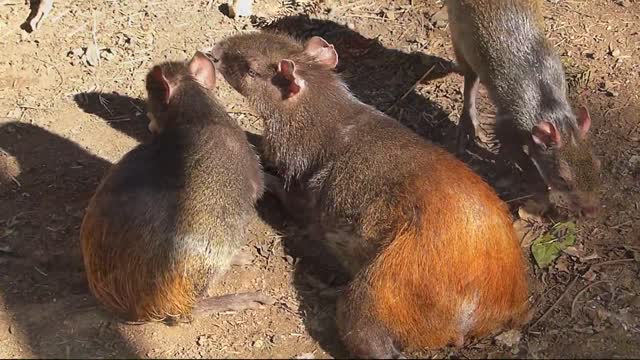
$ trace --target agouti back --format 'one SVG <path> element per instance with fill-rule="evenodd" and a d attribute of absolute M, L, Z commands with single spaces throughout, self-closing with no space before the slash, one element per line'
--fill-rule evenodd
<path fill-rule="evenodd" d="M 263 192 L 263 174 L 256 155 L 248 143 L 245 134 L 211 94 L 215 84 L 215 70 L 204 54 L 197 53 L 189 63 L 168 62 L 154 67 L 147 76 L 148 105 L 155 135 L 150 143 L 137 146 L 114 165 L 102 182 L 90 202 L 81 228 L 81 239 L 85 268 L 90 288 L 99 301 L 128 320 L 137 321 L 172 319 L 190 314 L 212 278 L 225 272 L 233 256 L 245 241 L 245 230 L 255 213 L 254 204 Z"/>
<path fill-rule="evenodd" d="M 586 140 L 591 123 L 587 108 L 581 108 L 576 116 L 573 112 L 567 98 L 566 82 L 563 67 L 559 57 L 545 36 L 541 0 L 447 0 L 451 35 L 457 62 L 464 75 L 464 103 L 459 125 L 458 150 L 463 152 L 468 136 L 473 140 L 478 123 L 475 99 L 480 81 L 487 87 L 489 94 L 497 109 L 496 133 L 508 158 L 518 158 L 524 146 L 529 157 L 548 186 L 564 200 L 566 206 L 574 210 L 581 210 L 587 215 L 595 215 L 598 206 L 599 164 Z"/>
<path fill-rule="evenodd" d="M 263 118 L 265 156 L 289 182 L 301 182 L 312 195 L 319 229 L 324 229 L 324 239 L 354 277 L 348 289 L 338 300 L 337 319 L 340 337 L 352 355 L 360 357 L 401 357 L 396 344 L 417 348 L 436 348 L 451 344 L 461 345 L 467 337 L 482 336 L 505 326 L 516 326 L 524 322 L 528 314 L 527 283 L 520 247 L 505 205 L 488 185 L 462 162 L 438 147 L 426 142 L 395 120 L 356 99 L 334 71 L 338 58 L 333 47 L 321 38 L 315 37 L 302 44 L 286 36 L 268 33 L 249 33 L 228 38 L 216 45 L 212 52 L 216 68 L 235 89 L 245 96 Z"/>

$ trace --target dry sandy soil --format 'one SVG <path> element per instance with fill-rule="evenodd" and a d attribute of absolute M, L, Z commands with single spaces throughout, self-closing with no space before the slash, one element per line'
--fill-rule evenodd
<path fill-rule="evenodd" d="M 53 10 L 40 29 L 30 34 L 19 28 L 29 11 L 23 0 L 0 0 L 0 281 L 0 357 L 278 357 L 321 358 L 346 356 L 335 337 L 334 308 L 321 275 L 295 246 L 295 226 L 287 226 L 272 198 L 261 202 L 262 219 L 257 219 L 246 251 L 254 255 L 251 265 L 233 268 L 217 287 L 220 294 L 240 290 L 261 290 L 277 299 L 277 304 L 259 309 L 200 317 L 190 324 L 170 326 L 160 323 L 137 325 L 124 324 L 97 305 L 87 290 L 77 236 L 87 201 L 109 166 L 138 143 L 147 140 L 143 77 L 152 64 L 166 59 L 183 60 L 225 36 L 269 25 L 303 38 L 319 34 L 335 44 L 341 59 L 339 70 L 359 98 L 394 116 L 427 139 L 451 148 L 454 127 L 461 108 L 461 76 L 450 72 L 452 53 L 440 1 L 326 1 L 315 7 L 288 0 L 286 9 L 276 0 L 256 1 L 256 19 L 229 19 L 219 1 L 194 0 L 176 1 L 84 1 L 56 0 Z M 528 244 L 532 235 L 523 237 L 523 251 L 530 261 L 531 299 L 536 311 L 532 324 L 520 332 L 477 341 L 467 347 L 411 354 L 415 356 L 453 357 L 640 357 L 640 106 L 640 3 L 636 0 L 558 0 L 545 2 L 547 32 L 565 60 L 573 101 L 589 106 L 593 120 L 592 143 L 604 166 L 601 214 L 594 220 L 578 220 L 577 244 L 562 254 L 549 269 L 536 268 Z M 248 131 L 260 133 L 261 122 L 225 83 L 218 88 L 220 99 Z M 508 201 L 516 217 L 528 194 L 525 187 L 496 187 L 502 198 Z M 465 160 L 494 184 L 498 184 L 491 161 L 472 153 Z M 563 218 L 561 213 L 527 221 L 524 230 L 536 235 Z M 489 122 L 494 112 L 484 93 L 481 103 L 482 120 Z M 313 18 L 279 19 L 281 15 L 303 14 Z"/>

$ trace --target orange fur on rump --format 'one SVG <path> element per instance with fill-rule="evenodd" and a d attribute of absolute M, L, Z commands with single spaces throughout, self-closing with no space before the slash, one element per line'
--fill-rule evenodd
<path fill-rule="evenodd" d="M 140 253 L 132 251 L 130 247 L 110 245 L 115 241 L 122 243 L 138 241 L 144 234 L 134 229 L 111 229 L 99 215 L 89 207 L 81 228 L 81 243 L 86 273 L 90 290 L 100 302 L 129 321 L 158 321 L 173 317 L 181 317 L 190 313 L 196 301 L 195 279 L 200 279 L 200 276 L 186 276 L 170 269 L 167 264 L 154 262 L 149 257 L 143 258 Z M 121 236 L 115 240 L 113 236 Z"/>
<path fill-rule="evenodd" d="M 366 272 L 366 281 L 371 287 L 369 294 L 372 298 L 374 316 L 404 345 L 413 348 L 437 348 L 450 344 L 461 345 L 467 337 L 483 336 L 503 327 L 525 323 L 528 310 L 528 286 L 520 247 L 505 205 L 488 185 L 461 162 L 456 161 L 439 149 L 435 156 L 426 157 L 429 169 L 406 189 L 407 199 L 397 210 L 398 218 L 405 224 L 392 241 L 376 258 Z"/>

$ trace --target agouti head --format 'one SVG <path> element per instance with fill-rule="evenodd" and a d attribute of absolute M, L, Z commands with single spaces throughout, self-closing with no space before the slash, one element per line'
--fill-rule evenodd
<path fill-rule="evenodd" d="M 333 46 L 320 37 L 314 37 L 310 39 L 302 46 L 296 41 L 286 36 L 263 32 L 255 32 L 230 37 L 217 44 L 213 49 L 211 54 L 216 69 L 231 86 L 257 106 L 267 103 L 274 104 L 297 100 L 307 89 L 307 83 L 312 82 L 316 86 L 331 80 L 331 72 L 316 70 L 333 69 L 337 65 L 338 56 Z"/>
<path fill-rule="evenodd" d="M 173 104 L 177 103 L 184 93 L 186 88 L 199 88 L 206 92 L 215 89 L 216 79 L 215 68 L 209 59 L 201 52 L 197 52 L 194 56 L 188 63 L 180 62 L 167 62 L 154 66 L 147 75 L 146 80 L 146 87 L 148 95 L 148 111 L 147 115 L 150 120 L 149 127 L 150 132 L 157 135 L 163 131 L 168 127 L 173 125 L 170 120 L 178 118 L 169 116 L 170 110 Z"/>
<path fill-rule="evenodd" d="M 552 195 L 558 202 L 573 211 L 580 211 L 587 216 L 593 216 L 597 213 L 598 203 L 598 192 L 600 184 L 600 162 L 594 155 L 587 141 L 587 135 L 591 124 L 591 120 L 587 109 L 583 107 L 579 111 L 576 120 L 560 122 L 566 124 L 577 124 L 576 128 L 560 130 L 550 121 L 543 121 L 534 126 L 528 151 L 529 155 L 550 189 Z M 564 116 L 574 116 L 572 113 Z"/>

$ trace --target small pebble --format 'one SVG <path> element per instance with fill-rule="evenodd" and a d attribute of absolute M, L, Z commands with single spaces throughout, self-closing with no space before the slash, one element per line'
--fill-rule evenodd
<path fill-rule="evenodd" d="M 631 6 L 631 1 L 629 0 L 614 0 L 614 4 L 615 3 L 620 6 L 627 7 Z"/>
<path fill-rule="evenodd" d="M 229 7 L 229 15 L 232 17 L 247 17 L 252 15 L 252 6 L 253 0 L 237 0 L 233 1 L 230 1 L 228 5 Z"/>
<path fill-rule="evenodd" d="M 438 11 L 431 16 L 430 20 L 433 24 L 436 27 L 441 28 L 446 27 L 446 26 L 448 22 L 448 13 L 446 7 L 443 7 Z"/>
<path fill-rule="evenodd" d="M 278 344 L 282 342 L 283 338 L 283 336 L 278 334 L 271 336 L 271 342 L 274 344 Z"/>
<path fill-rule="evenodd" d="M 293 358 L 298 359 L 315 359 L 315 357 L 313 353 L 303 353 L 298 355 L 297 355 Z"/>
<path fill-rule="evenodd" d="M 292 256 L 288 255 L 285 256 L 285 261 L 289 264 L 293 265 L 295 261 L 295 260 Z"/>
<path fill-rule="evenodd" d="M 199 346 L 204 346 L 207 340 L 205 335 L 201 335 L 197 337 L 196 344 Z"/>

